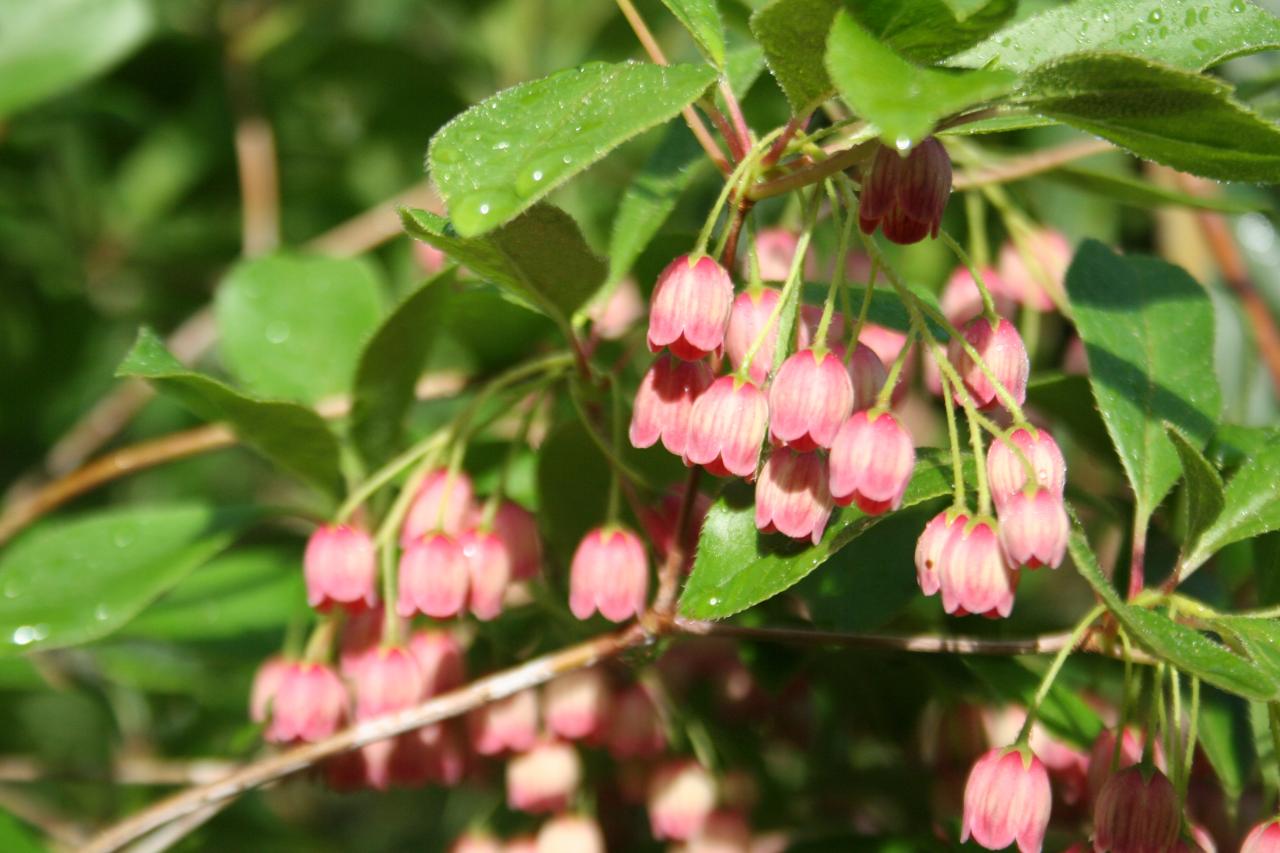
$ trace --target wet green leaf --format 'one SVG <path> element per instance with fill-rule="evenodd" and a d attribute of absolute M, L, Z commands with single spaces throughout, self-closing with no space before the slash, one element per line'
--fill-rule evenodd
<path fill-rule="evenodd" d="M 1273 445 L 1246 460 L 1226 485 L 1224 506 L 1214 523 L 1206 529 L 1185 561 L 1185 569 L 1194 569 L 1225 545 L 1280 529 L 1280 446 Z"/>
<path fill-rule="evenodd" d="M 707 57 L 718 67 L 724 68 L 726 61 L 726 53 L 723 23 L 715 0 L 663 0 L 664 5 L 676 16 L 689 32 Z"/>

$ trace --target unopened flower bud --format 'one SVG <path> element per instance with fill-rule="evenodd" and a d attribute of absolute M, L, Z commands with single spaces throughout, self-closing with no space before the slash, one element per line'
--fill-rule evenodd
<path fill-rule="evenodd" d="M 917 144 L 905 158 L 898 150 L 882 145 L 878 147 L 874 160 L 866 173 L 859 203 L 859 226 L 864 233 L 871 235 L 879 226 L 890 241 L 903 245 L 918 242 L 928 236 L 936 237 L 952 186 L 952 171 L 950 157 L 937 138 L 929 137 Z"/>
<path fill-rule="evenodd" d="M 1099 853 L 1141 853 L 1170 850 L 1178 839 L 1182 822 L 1177 793 L 1172 784 L 1164 774 L 1153 767 L 1147 771 L 1140 765 L 1133 765 L 1112 775 L 1099 793 L 1094 810 L 1094 848 Z"/>
<path fill-rule="evenodd" d="M 649 321 L 648 342 L 650 349 L 655 352 L 665 347 L 678 357 L 688 361 L 698 360 L 722 347 L 733 298 L 733 286 L 727 271 L 709 256 L 682 255 L 671 262 L 660 274 L 652 295 Z"/>

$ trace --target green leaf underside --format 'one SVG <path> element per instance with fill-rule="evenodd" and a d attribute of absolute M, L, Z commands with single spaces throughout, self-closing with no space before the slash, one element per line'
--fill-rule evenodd
<path fill-rule="evenodd" d="M 379 466 L 397 447 L 403 432 L 405 416 L 414 398 L 414 389 L 440 332 L 446 327 L 445 309 L 455 277 L 453 270 L 448 270 L 428 281 L 404 299 L 376 331 L 360 356 L 353 391 L 353 403 L 349 428 L 351 437 L 369 468 Z"/>
<path fill-rule="evenodd" d="M 256 394 L 314 404 L 324 398 L 349 390 L 362 346 L 377 327 L 383 313 L 382 287 L 377 272 L 367 261 L 281 253 L 239 262 L 218 287 L 215 304 L 220 353 L 229 371 L 244 387 Z"/>
<path fill-rule="evenodd" d="M 1089 51 L 1113 51 L 1141 55 L 1152 60 L 1190 71 L 1200 71 L 1234 56 L 1280 47 L 1280 19 L 1244 0 L 1164 0 L 1156 5 L 1146 0 L 1077 0 L 1045 10 L 1000 32 L 952 59 L 952 64 L 967 67 L 995 66 L 1023 73 L 1071 54 Z"/>
<path fill-rule="evenodd" d="M 664 4 L 689 32 L 706 56 L 717 66 L 723 68 L 726 63 L 726 53 L 723 24 L 715 0 L 663 0 Z"/>
<path fill-rule="evenodd" d="M 1215 520 L 1222 510 L 1225 502 L 1223 483 L 1219 474 L 1208 462 L 1197 447 L 1177 430 L 1170 427 L 1166 431 L 1179 457 L 1183 472 L 1184 485 L 1187 495 L 1187 525 L 1185 541 L 1191 544 Z"/>
<path fill-rule="evenodd" d="M 62 92 L 104 71 L 128 55 L 150 35 L 154 22 L 151 4 L 142 0 L 0 0 L 0 105 L 0 118 Z"/>
<path fill-rule="evenodd" d="M 1114 54 L 1079 54 L 1038 69 L 1025 77 L 1017 100 L 1033 111 L 1105 138 L 1136 155 L 1184 171 L 1214 179 L 1280 182 L 1280 129 L 1230 98 L 1230 87 L 1212 78 L 1132 57 Z"/>
<path fill-rule="evenodd" d="M 912 64 L 871 36 L 847 12 L 841 12 L 835 19 L 827 46 L 828 71 L 840 94 L 856 114 L 876 125 L 887 144 L 915 143 L 927 135 L 939 119 L 1000 96 L 1011 90 L 1016 78 L 1008 72 L 986 71 L 956 73 L 931 69 Z"/>
<path fill-rule="evenodd" d="M 306 596 L 300 564 L 300 549 L 252 547 L 240 548 L 215 558 L 189 575 L 124 627 L 120 633 L 130 636 L 181 640 L 231 638 L 242 636 L 245 632 L 278 630 L 292 620 L 306 615 Z"/>
<path fill-rule="evenodd" d="M 707 66 L 676 65 L 666 67 L 633 62 L 591 63 L 504 90 L 454 118 L 433 137 L 427 154 L 430 173 L 446 203 L 457 234 L 466 237 L 478 236 L 512 219 L 562 183 L 595 163 L 617 146 L 645 130 L 668 119 L 703 94 L 716 78 L 715 70 Z"/>
<path fill-rule="evenodd" d="M 1226 545 L 1280 529 L 1280 445 L 1272 445 L 1247 458 L 1226 485 L 1224 506 L 1214 522 L 1206 528 L 1186 561 L 1187 568 L 1195 568 Z"/>
<path fill-rule="evenodd" d="M 0 599 L 0 656 L 85 643 L 113 632 L 192 571 L 231 544 L 256 515 L 250 511 L 219 510 L 199 503 L 157 507 L 137 506 L 108 510 L 50 523 L 22 538 L 0 556 L 0 571 L 5 593 Z"/>
<path fill-rule="evenodd" d="M 832 95 L 834 90 L 823 61 L 828 33 L 839 6 L 838 0 L 774 0 L 752 14 L 750 21 L 751 32 L 763 49 L 767 66 L 786 96 L 794 113 L 798 115 L 814 107 Z"/>
<path fill-rule="evenodd" d="M 1175 188 L 1162 186 L 1128 175 L 1105 172 L 1080 166 L 1067 166 L 1043 174 L 1044 179 L 1102 196 L 1123 204 L 1146 209 L 1172 205 L 1228 213 L 1246 213 L 1259 210 L 1264 206 L 1258 203 L 1223 195 L 1209 196 L 1194 195 Z"/>
<path fill-rule="evenodd" d="M 1222 784 L 1229 800 L 1237 799 L 1243 789 L 1248 768 L 1245 762 L 1252 759 L 1244 756 L 1241 741 L 1248 738 L 1243 733 L 1245 722 L 1242 714 L 1237 715 L 1238 703 L 1216 691 L 1202 690 L 1198 731 L 1199 745 Z"/>
<path fill-rule="evenodd" d="M 1003 26 L 1016 12 L 1017 0 L 859 0 L 843 4 L 847 13 L 853 15 L 869 33 L 908 60 L 922 64 L 931 64 L 972 46 Z"/>
<path fill-rule="evenodd" d="M 401 214 L 405 228 L 411 236 L 439 248 L 460 264 L 501 287 L 523 304 L 551 315 L 569 316 L 593 294 L 604 280 L 606 269 L 604 262 L 592 253 L 575 221 L 564 211 L 543 202 L 534 206 L 513 221 L 484 236 L 469 238 L 459 236 L 449 221 L 425 211 L 405 209 Z"/>
<path fill-rule="evenodd" d="M 1125 604 L 1102 572 L 1082 530 L 1077 525 L 1069 540 L 1069 550 L 1079 572 L 1091 585 L 1137 644 L 1153 655 L 1224 690 L 1250 699 L 1271 700 L 1280 695 L 1280 679 L 1273 678 L 1263 669 L 1195 630 L 1172 620 L 1166 615 Z"/>
<path fill-rule="evenodd" d="M 835 509 L 821 541 L 816 546 L 779 535 L 762 535 L 755 528 L 753 488 L 741 483 L 730 485 L 709 511 L 700 536 L 694 566 L 681 597 L 679 611 L 682 616 L 701 619 L 723 619 L 778 594 L 798 582 L 859 535 L 883 518 L 867 516 L 854 507 Z M 949 455 L 935 448 L 921 448 L 902 505 L 908 507 L 949 493 L 951 486 Z"/>
<path fill-rule="evenodd" d="M 244 395 L 216 379 L 188 370 L 171 355 L 153 331 L 143 328 L 135 344 L 117 371 L 117 375 L 147 379 L 162 393 L 175 399 L 200 417 L 210 421 L 225 421 L 242 441 L 287 471 L 336 496 L 341 488 L 338 442 L 325 421 L 314 411 L 294 403 L 260 400 Z"/>
<path fill-rule="evenodd" d="M 1081 245 L 1067 273 L 1066 288 L 1078 331 L 1086 346 L 1094 397 L 1136 497 L 1138 513 L 1145 519 L 1177 480 L 1181 467 L 1176 450 L 1164 430 L 1168 422 L 1202 447 L 1213 431 L 1220 408 L 1220 393 L 1213 367 L 1213 310 L 1206 291 L 1182 269 L 1153 258 L 1118 255 L 1092 239 Z"/>

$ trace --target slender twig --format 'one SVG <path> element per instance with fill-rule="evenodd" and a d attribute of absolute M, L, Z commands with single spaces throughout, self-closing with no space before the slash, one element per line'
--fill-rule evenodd
<path fill-rule="evenodd" d="M 1222 214 L 1210 211 L 1198 211 L 1196 215 L 1210 250 L 1221 272 L 1224 281 L 1240 301 L 1246 317 L 1253 331 L 1255 340 L 1268 368 L 1275 394 L 1280 399 L 1280 332 L 1275 317 L 1254 284 L 1226 219 Z M 1189 194 L 1204 196 L 1208 194 L 1203 183 L 1191 175 L 1179 174 L 1175 177 L 1182 189 Z"/>
<path fill-rule="evenodd" d="M 669 64 L 660 46 L 644 21 L 630 0 L 616 0 L 617 5 L 647 54 L 655 64 L 662 65 Z M 727 175 L 731 170 L 731 165 L 715 142 L 709 131 L 692 106 L 686 106 L 682 111 L 682 115 L 696 139 L 718 169 Z"/>
<path fill-rule="evenodd" d="M 0 545 L 40 517 L 76 497 L 114 480 L 176 460 L 232 446 L 238 443 L 234 433 L 223 424 L 210 424 L 177 432 L 128 446 L 101 456 L 83 467 L 52 482 L 19 500 L 11 502 L 0 516 Z M 432 399 L 456 394 L 463 386 L 463 379 L 453 373 L 424 377 L 416 389 L 418 400 Z M 317 407 L 318 413 L 327 418 L 343 417 L 349 411 L 350 403 L 346 398 L 336 398 Z"/>
<path fill-rule="evenodd" d="M 243 117 L 236 125 L 234 140 L 239 173 L 242 219 L 242 252 L 247 258 L 277 249 L 280 241 L 280 200 L 275 140 L 272 128 L 266 119 L 258 115 Z"/>
<path fill-rule="evenodd" d="M 74 850 L 84 843 L 87 836 L 86 829 L 50 805 L 23 792 L 0 785 L 0 808 L 22 821 L 36 827 L 50 839 L 58 844 Z"/>
<path fill-rule="evenodd" d="M 690 543 L 695 540 L 694 532 L 690 528 L 693 507 L 696 502 L 701 469 L 695 465 L 691 470 L 686 481 L 677 518 L 672 544 L 659 571 L 659 588 L 655 600 L 654 609 L 656 613 L 665 616 L 674 612 L 679 585 L 679 579 L 683 570 Z"/>
<path fill-rule="evenodd" d="M 29 783 L 49 781 L 101 782 L 116 785 L 172 786 L 204 784 L 224 777 L 237 766 L 232 762 L 218 758 L 171 760 L 145 756 L 124 756 L 116 759 L 110 767 L 99 773 L 86 773 L 50 766 L 35 756 L 10 755 L 0 757 L 0 783 Z"/>
<path fill-rule="evenodd" d="M 1071 162 L 1111 150 L 1113 146 L 1105 140 L 1090 139 L 1072 142 L 1013 158 L 989 167 L 957 173 L 953 179 L 953 189 L 959 191 L 1019 180 L 1058 168 Z"/>
<path fill-rule="evenodd" d="M 561 674 L 581 669 L 650 641 L 650 635 L 636 624 L 624 629 L 539 657 L 404 710 L 363 721 L 320 741 L 296 746 L 247 765 L 217 782 L 190 788 L 158 802 L 97 835 L 82 849 L 82 853 L 104 853 L 115 851 L 169 823 L 234 798 L 243 793 L 315 765 L 332 756 L 463 714 L 475 708 L 542 684 Z"/>
<path fill-rule="evenodd" d="M 774 179 L 758 183 L 748 189 L 746 196 L 754 201 L 779 195 L 816 183 L 863 160 L 873 142 L 866 142 L 834 152 L 826 159 L 800 168 Z"/>
<path fill-rule="evenodd" d="M 231 804 L 233 800 L 224 800 L 193 812 L 158 829 L 130 846 L 129 853 L 161 853 L 169 849 L 217 815 Z"/>

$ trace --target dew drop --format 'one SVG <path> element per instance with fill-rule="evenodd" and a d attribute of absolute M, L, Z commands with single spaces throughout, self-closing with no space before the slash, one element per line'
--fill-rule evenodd
<path fill-rule="evenodd" d="M 708 601 L 709 606 L 713 607 L 718 605 L 721 601 L 716 597 L 711 597 Z"/>
<path fill-rule="evenodd" d="M 265 336 L 268 342 L 274 344 L 281 344 L 288 340 L 291 331 L 289 325 L 282 321 L 273 321 L 267 325 L 265 332 Z"/>
<path fill-rule="evenodd" d="M 6 598 L 11 599 L 18 597 L 21 591 L 21 586 L 16 580 L 12 579 L 6 582 L 3 589 L 3 593 Z"/>
<path fill-rule="evenodd" d="M 1203 51 L 1207 51 L 1211 49 L 1211 44 L 1207 39 L 1201 38 L 1196 38 L 1192 40 L 1192 45 L 1198 50 Z"/>
<path fill-rule="evenodd" d="M 1246 3 L 1241 0 L 1233 0 L 1230 6 L 1231 11 L 1235 13 L 1245 12 L 1246 7 Z"/>
<path fill-rule="evenodd" d="M 432 150 L 431 154 L 436 163 L 441 164 L 453 164 L 461 161 L 463 158 L 461 150 L 452 146 L 446 145 L 444 146 L 438 146 Z"/>
<path fill-rule="evenodd" d="M 24 646 L 32 642 L 36 639 L 35 630 L 32 626 L 20 626 L 12 633 L 12 641 L 15 645 Z"/>
<path fill-rule="evenodd" d="M 510 148 L 510 144 L 508 141 L 503 140 L 498 142 L 494 145 L 494 149 L 500 151 L 504 151 Z"/>
<path fill-rule="evenodd" d="M 106 621 L 109 618 L 110 614 L 109 610 L 105 604 L 99 604 L 95 609 L 95 619 L 100 622 Z"/>
<path fill-rule="evenodd" d="M 1188 9 L 1185 16 L 1185 25 L 1188 27 L 1195 26 L 1197 19 L 1197 14 L 1195 9 Z"/>
<path fill-rule="evenodd" d="M 895 146 L 899 152 L 903 152 L 908 151 L 912 146 L 912 142 L 910 138 L 905 136 L 900 136 L 895 139 Z"/>
<path fill-rule="evenodd" d="M 1149 22 L 1154 23 L 1152 24 L 1160 23 L 1163 18 L 1163 12 L 1158 8 L 1151 11 L 1148 17 Z"/>
<path fill-rule="evenodd" d="M 121 548 L 125 548 L 132 544 L 135 538 L 135 532 L 127 527 L 116 530 L 113 536 L 113 542 L 116 547 Z"/>

